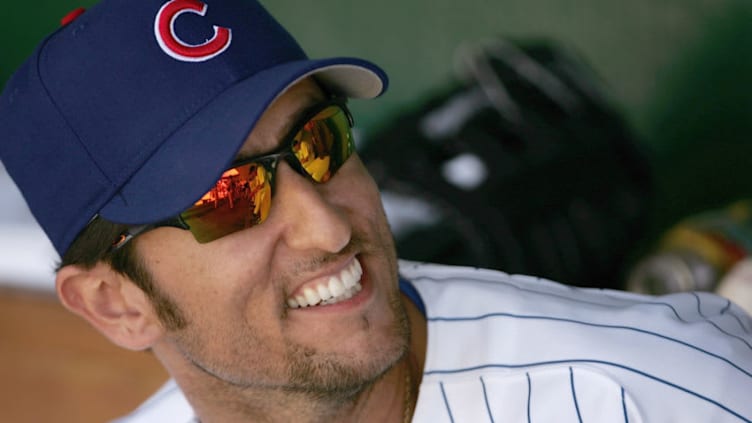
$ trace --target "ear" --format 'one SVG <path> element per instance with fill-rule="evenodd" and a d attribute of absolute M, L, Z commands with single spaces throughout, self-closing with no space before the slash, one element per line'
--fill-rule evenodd
<path fill-rule="evenodd" d="M 126 349 L 141 350 L 149 348 L 161 337 L 164 332 L 152 305 L 145 293 L 128 278 L 116 272 L 108 264 L 100 263 L 89 269 L 73 265 L 66 266 L 58 271 L 56 279 L 56 291 L 63 305 L 69 310 L 82 317 L 114 343 Z"/>

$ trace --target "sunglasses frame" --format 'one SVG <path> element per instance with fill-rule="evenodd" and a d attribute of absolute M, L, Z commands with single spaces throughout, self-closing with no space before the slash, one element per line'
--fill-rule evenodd
<path fill-rule="evenodd" d="M 343 97 L 332 97 L 310 108 L 299 118 L 285 137 L 283 137 L 279 147 L 270 152 L 238 160 L 232 163 L 225 171 L 240 166 L 255 163 L 269 170 L 271 177 L 269 183 L 273 193 L 277 168 L 280 160 L 285 160 L 295 172 L 315 183 L 324 183 L 328 181 L 320 182 L 316 181 L 304 168 L 293 151 L 293 142 L 300 131 L 318 114 L 327 108 L 333 106 L 339 107 L 345 114 L 349 128 L 353 128 L 354 124 L 353 117 L 347 105 L 347 99 Z M 190 231 L 190 227 L 181 216 L 185 211 L 177 215 L 156 223 L 129 226 L 109 247 L 107 254 L 111 254 L 120 249 L 135 237 L 149 230 L 161 227 L 172 227 Z M 351 146 L 350 156 L 354 151 L 354 146 Z M 96 215 L 91 221 L 97 219 L 100 215 Z M 347 160 L 347 157 L 340 166 Z"/>

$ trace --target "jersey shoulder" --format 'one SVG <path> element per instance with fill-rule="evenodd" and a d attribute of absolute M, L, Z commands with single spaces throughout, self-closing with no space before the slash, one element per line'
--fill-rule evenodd
<path fill-rule="evenodd" d="M 628 417 L 628 421 L 639 421 L 639 415 L 650 417 L 649 421 L 729 421 L 752 416 L 752 406 L 746 393 L 752 390 L 752 325 L 749 315 L 726 299 L 711 294 L 690 292 L 657 297 L 619 291 L 577 288 L 534 277 L 510 275 L 497 271 L 462 267 L 400 262 L 400 275 L 412 283 L 424 303 L 428 330 L 428 344 L 419 404 L 421 413 L 438 413 L 444 416 L 478 410 L 497 417 L 506 416 L 515 421 L 540 414 L 554 403 L 573 412 L 603 417 L 597 411 Z M 519 393 L 519 401 L 509 400 L 511 393 Z M 606 409 L 599 408 L 606 400 L 610 406 Z M 510 410 L 518 410 L 520 414 L 509 415 Z M 595 417 L 594 421 L 615 421 Z"/>
<path fill-rule="evenodd" d="M 465 318 L 499 314 L 514 316 L 532 316 L 579 320 L 606 325 L 636 324 L 647 330 L 656 329 L 666 330 L 670 327 L 684 331 L 688 329 L 718 333 L 752 343 L 752 318 L 742 309 L 727 299 L 708 292 L 689 292 L 658 296 L 652 296 L 616 290 L 573 287 L 535 276 L 521 275 L 511 275 L 500 271 L 477 268 L 422 263 L 400 260 L 400 276 L 410 281 L 419 293 L 426 306 L 428 319 Z"/>

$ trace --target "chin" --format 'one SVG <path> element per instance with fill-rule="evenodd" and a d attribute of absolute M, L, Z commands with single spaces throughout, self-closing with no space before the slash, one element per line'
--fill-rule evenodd
<path fill-rule="evenodd" d="M 390 298 L 388 307 L 392 318 L 381 327 L 370 326 L 365 332 L 355 336 L 340 348 L 335 348 L 329 353 L 306 348 L 296 348 L 289 358 L 289 381 L 293 390 L 313 393 L 320 395 L 329 394 L 337 396 L 357 393 L 370 386 L 398 363 L 408 352 L 410 333 L 407 317 L 398 291 L 395 290 L 394 298 Z"/>
<path fill-rule="evenodd" d="M 307 360 L 294 360 L 290 368 L 288 386 L 291 390 L 315 395 L 319 397 L 328 396 L 333 399 L 340 400 L 356 395 L 369 387 L 378 380 L 401 360 L 407 352 L 407 342 L 401 341 L 370 350 L 358 357 L 335 354 L 314 354 Z M 302 352 L 306 355 L 311 352 Z"/>

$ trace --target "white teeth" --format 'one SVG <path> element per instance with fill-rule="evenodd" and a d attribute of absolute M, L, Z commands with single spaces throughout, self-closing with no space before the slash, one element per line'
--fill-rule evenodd
<path fill-rule="evenodd" d="M 305 288 L 303 292 L 307 301 L 309 306 L 311 305 L 315 305 L 320 302 L 320 298 L 316 292 L 313 289 L 309 288 Z"/>
<path fill-rule="evenodd" d="M 318 294 L 321 299 L 321 300 L 325 301 L 329 299 L 333 296 L 327 286 L 322 284 L 317 287 Z"/>
<path fill-rule="evenodd" d="M 295 298 L 296 302 L 297 302 L 299 307 L 304 307 L 308 305 L 308 303 L 304 295 L 297 295 Z"/>
<path fill-rule="evenodd" d="M 336 277 L 332 277 L 329 279 L 328 286 L 329 290 L 333 297 L 339 297 L 345 292 L 345 288 L 341 281 Z"/>
<path fill-rule="evenodd" d="M 360 279 L 362 275 L 362 268 L 358 260 L 354 259 L 351 265 L 347 268 L 342 270 L 339 275 L 330 277 L 327 283 L 317 285 L 315 288 L 307 287 L 300 293 L 293 298 L 288 299 L 287 303 L 290 308 L 300 308 L 310 306 L 334 304 L 350 298 L 358 292 L 362 290 Z"/>
<path fill-rule="evenodd" d="M 352 272 L 349 271 L 349 269 L 344 269 L 340 274 L 340 278 L 346 289 L 352 288 L 352 287 L 357 283 L 358 279 L 356 279 Z"/>

